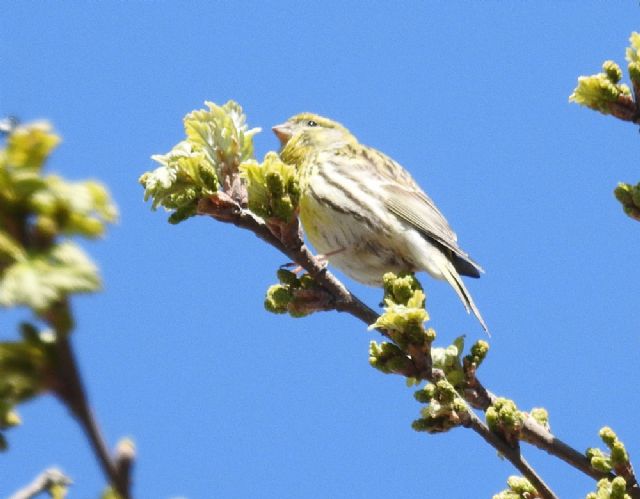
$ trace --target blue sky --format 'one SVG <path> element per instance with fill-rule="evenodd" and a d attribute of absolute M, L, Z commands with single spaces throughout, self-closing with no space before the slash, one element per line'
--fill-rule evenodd
<path fill-rule="evenodd" d="M 255 144 L 258 157 L 279 146 L 269 127 L 300 111 L 313 111 L 343 122 L 363 142 L 386 152 L 409 169 L 442 210 L 458 234 L 460 243 L 487 271 L 480 280 L 467 283 L 492 332 L 490 355 L 479 374 L 492 391 L 514 399 L 520 408 L 547 407 L 553 432 L 580 450 L 598 444 L 597 431 L 605 424 L 613 426 L 633 456 L 639 456 L 637 365 L 640 346 L 637 295 L 640 226 L 624 216 L 611 191 L 619 180 L 637 182 L 640 140 L 635 127 L 567 103 L 578 76 L 597 72 L 605 58 L 623 62 L 630 32 L 640 28 L 638 2 L 408 2 L 403 5 L 357 2 L 287 3 L 151 2 L 21 2 L 3 10 L 1 56 L 5 75 L 0 83 L 0 115 L 50 119 L 64 138 L 49 167 L 71 179 L 94 177 L 106 182 L 121 210 L 121 220 L 101 242 L 85 244 L 103 270 L 105 292 L 73 300 L 79 326 L 74 339 L 94 406 L 109 442 L 131 435 L 139 446 L 134 485 L 137 497 L 371 497 L 491 497 L 515 470 L 472 432 L 462 428 L 437 437 L 414 433 L 409 426 L 420 410 L 401 378 L 383 375 L 367 366 L 367 343 L 377 337 L 352 317 L 331 313 L 296 320 L 263 312 L 262 299 L 284 257 L 249 234 L 204 218 L 173 226 L 143 203 L 137 176 L 154 166 L 149 156 L 165 152 L 182 137 L 181 117 L 207 100 L 223 103 L 232 98 L 243 104 L 251 125 L 264 127 Z M 75 481 L 70 497 L 95 497 L 105 484 L 80 430 L 58 403 L 48 396 L 22 407 L 23 426 L 9 432 L 11 450 L 0 457 L 0 496 L 15 490 L 49 465 L 60 465 Z M 428 308 L 442 345 L 465 333 L 470 343 L 484 335 L 447 285 L 424 277 Z M 590 479 L 525 444 L 525 455 L 561 497 L 580 497 L 596 487 Z M 0 337 L 12 339 L 17 313 L 0 315 Z M 349 283 L 371 306 L 379 303 L 381 292 Z"/>

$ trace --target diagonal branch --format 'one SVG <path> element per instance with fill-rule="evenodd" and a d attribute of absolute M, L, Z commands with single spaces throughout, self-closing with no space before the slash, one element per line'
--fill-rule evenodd
<path fill-rule="evenodd" d="M 601 472 L 592 468 L 589 459 L 583 454 L 574 449 L 564 442 L 556 437 L 543 426 L 529 415 L 524 421 L 521 433 L 521 439 L 537 447 L 562 460 L 596 480 L 604 478 L 614 479 L 616 475 Z"/>
<path fill-rule="evenodd" d="M 333 298 L 332 308 L 340 312 L 345 312 L 359 319 L 367 325 L 374 323 L 378 317 L 377 313 L 354 295 L 330 272 L 316 261 L 304 243 L 296 216 L 289 224 L 271 225 L 244 208 L 222 191 L 215 196 L 201 199 L 198 205 L 198 214 L 210 216 L 219 221 L 231 224 L 250 231 L 263 240 L 280 251 L 310 274 L 320 286 L 326 289 Z M 592 468 L 587 457 L 559 439 L 529 416 L 525 421 L 520 435 L 521 439 L 560 459 L 594 479 L 614 478 L 614 474 L 601 472 Z M 502 438 L 488 429 L 473 412 L 468 425 L 508 459 L 546 498 L 554 498 L 553 493 L 519 454 L 514 452 Z M 412 367 L 403 375 L 431 381 L 440 379 L 444 376 L 440 370 L 431 368 L 430 355 L 417 350 L 411 352 Z M 474 375 L 472 386 L 462 394 L 471 407 L 486 411 L 496 398 L 494 394 L 487 390 Z M 628 491 L 632 498 L 640 499 L 640 488 L 633 486 Z M 380 334 L 388 337 L 388 333 L 379 329 Z"/>
<path fill-rule="evenodd" d="M 490 430 L 478 417 L 470 408 L 466 416 L 466 420 L 462 425 L 470 428 L 482 437 L 488 443 L 501 453 L 507 459 L 522 473 L 535 488 L 543 499 L 557 499 L 557 497 L 549 487 L 521 455 L 519 448 L 514 448 L 509 445 L 498 435 Z"/>
<path fill-rule="evenodd" d="M 107 479 L 122 498 L 130 499 L 129 466 L 121 473 L 110 454 L 94 415 L 89 405 L 86 393 L 73 349 L 67 335 L 60 335 L 56 342 L 58 359 L 55 392 L 75 417 L 86 434 L 95 455 L 98 460 Z"/>
<path fill-rule="evenodd" d="M 330 272 L 324 267 L 318 264 L 311 253 L 304 244 L 296 217 L 289 225 L 281 225 L 275 228 L 242 207 L 222 192 L 216 196 L 200 200 L 198 208 L 199 213 L 210 216 L 222 222 L 229 223 L 248 230 L 279 250 L 302 267 L 323 287 L 334 297 L 333 307 L 338 311 L 345 312 L 359 319 L 368 325 L 373 323 L 379 315 L 355 296 Z M 523 461 L 520 455 L 516 456 L 508 445 L 498 436 L 492 433 L 477 417 L 470 419 L 470 426 L 495 448 L 506 456 L 529 480 L 543 491 L 548 489 L 540 479 Z M 411 352 L 415 371 L 406 375 L 430 381 L 441 378 L 443 374 L 431 368 L 431 359 L 419 358 L 428 356 L 420 351 Z M 474 394 L 482 394 L 483 403 L 472 397 L 470 403 L 474 406 L 486 409 L 495 397 L 484 389 L 477 379 Z M 380 330 L 381 335 L 389 336 L 385 331 Z M 575 451 L 582 460 L 587 459 Z M 549 498 L 556 497 L 549 491 Z M 547 439 L 539 442 L 549 443 Z M 576 466 L 580 469 L 584 470 L 582 466 Z"/>
<path fill-rule="evenodd" d="M 281 238 L 277 237 L 263 220 L 247 210 L 242 208 L 234 201 L 223 193 L 218 193 L 218 197 L 206 198 L 202 199 L 198 206 L 199 213 L 211 216 L 219 221 L 232 224 L 236 226 L 250 231 L 263 240 L 276 248 L 305 269 L 319 284 L 328 290 L 335 300 L 334 307 L 337 311 L 346 312 L 368 324 L 373 324 L 379 315 L 355 296 L 332 274 L 324 267 L 318 264 L 304 243 L 300 234 L 297 217 L 281 231 Z"/>

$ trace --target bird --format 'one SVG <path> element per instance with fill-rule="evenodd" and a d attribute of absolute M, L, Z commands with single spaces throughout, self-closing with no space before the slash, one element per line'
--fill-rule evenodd
<path fill-rule="evenodd" d="M 407 170 L 390 157 L 371 147 L 361 144 L 355 136 L 340 123 L 313 113 L 300 113 L 271 128 L 281 143 L 280 156 L 283 162 L 294 165 L 298 173 L 300 190 L 299 217 L 307 238 L 317 251 L 331 264 L 356 281 L 371 286 L 382 286 L 383 275 L 388 272 L 412 272 L 425 271 L 435 279 L 447 281 L 459 297 L 468 313 L 472 312 L 488 334 L 487 325 L 462 280 L 461 275 L 477 278 L 484 272 L 481 266 L 459 247 L 456 234 L 430 197 L 423 191 Z"/>

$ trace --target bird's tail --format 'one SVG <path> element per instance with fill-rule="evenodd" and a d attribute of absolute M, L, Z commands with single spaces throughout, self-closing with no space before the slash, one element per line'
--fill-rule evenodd
<path fill-rule="evenodd" d="M 460 276 L 451 262 L 447 259 L 441 270 L 445 278 L 453 288 L 463 303 L 468 313 L 472 312 L 478 320 L 485 331 L 491 337 L 487 326 L 472 298 L 465 286 Z"/>

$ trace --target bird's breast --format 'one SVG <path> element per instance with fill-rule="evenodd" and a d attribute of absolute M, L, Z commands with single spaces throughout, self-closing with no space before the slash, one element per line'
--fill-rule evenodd
<path fill-rule="evenodd" d="M 332 161 L 310 164 L 302 169 L 300 211 L 300 219 L 309 240 L 319 254 L 329 255 L 329 262 L 354 279 L 364 283 L 378 285 L 384 273 L 390 271 L 410 270 L 413 266 L 407 258 L 406 251 L 400 248 L 404 229 L 397 219 L 384 210 L 383 202 L 372 190 L 362 187 L 362 180 L 345 173 L 341 166 Z"/>

